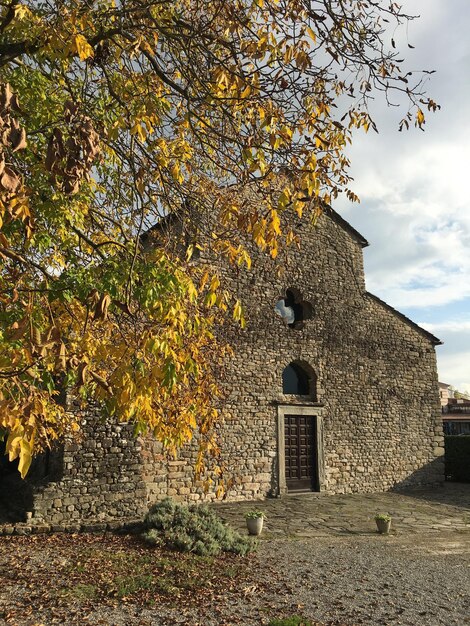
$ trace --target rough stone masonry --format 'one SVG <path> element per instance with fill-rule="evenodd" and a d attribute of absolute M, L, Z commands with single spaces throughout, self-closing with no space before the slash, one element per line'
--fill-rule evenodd
<path fill-rule="evenodd" d="M 242 271 L 218 265 L 228 284 L 246 306 L 247 328 L 228 328 L 224 331 L 235 349 L 225 372 L 226 401 L 223 407 L 223 455 L 234 484 L 226 494 L 228 500 L 257 499 L 307 489 L 329 493 L 378 492 L 409 485 L 433 484 L 443 480 L 443 441 L 435 353 L 439 340 L 365 290 L 363 259 L 364 238 L 331 209 L 326 210 L 316 226 L 301 224 L 302 247 L 291 246 L 280 276 L 272 260 L 254 251 L 252 270 Z M 183 501 L 214 500 L 193 477 L 194 449 L 186 448 L 177 460 L 167 460 L 160 444 L 149 439 L 134 439 L 131 426 L 103 423 L 92 408 L 84 416 L 84 439 L 81 444 L 65 444 L 54 472 L 48 472 L 34 485 L 33 518 L 57 524 L 82 520 L 123 520 L 141 516 L 149 504 L 169 495 Z M 313 307 L 313 316 L 295 329 L 284 323 L 273 307 L 290 287 Z M 291 393 L 285 372 L 299 385 L 300 393 Z"/>

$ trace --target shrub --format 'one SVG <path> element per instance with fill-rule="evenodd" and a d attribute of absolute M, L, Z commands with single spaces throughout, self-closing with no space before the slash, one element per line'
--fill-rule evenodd
<path fill-rule="evenodd" d="M 254 550 L 255 544 L 251 539 L 242 536 L 229 527 L 210 509 L 206 506 L 187 506 L 176 503 L 169 498 L 152 506 L 146 516 L 144 522 L 146 530 L 142 534 L 145 541 L 156 546 L 164 546 L 183 552 L 193 552 L 201 556 L 215 556 L 224 551 L 241 555 L 245 555 Z"/>

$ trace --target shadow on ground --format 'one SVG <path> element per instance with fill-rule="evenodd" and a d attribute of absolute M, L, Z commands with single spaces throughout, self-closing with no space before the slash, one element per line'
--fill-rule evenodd
<path fill-rule="evenodd" d="M 414 489 L 398 490 L 396 491 L 402 495 L 429 502 L 470 509 L 470 483 L 448 482 L 431 490 L 418 488 Z"/>

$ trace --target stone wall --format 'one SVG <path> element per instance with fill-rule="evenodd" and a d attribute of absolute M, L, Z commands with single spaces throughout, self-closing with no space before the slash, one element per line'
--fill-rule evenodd
<path fill-rule="evenodd" d="M 221 433 L 227 476 L 234 480 L 226 495 L 229 500 L 255 499 L 279 494 L 279 459 L 284 451 L 278 449 L 278 406 L 293 403 L 318 406 L 322 422 L 321 448 L 322 466 L 320 490 L 328 493 L 375 492 L 405 485 L 429 484 L 443 480 L 443 438 L 433 337 L 365 290 L 362 249 L 366 241 L 333 213 L 322 216 L 317 227 L 301 225 L 302 248 L 291 247 L 287 256 L 278 264 L 254 250 L 252 270 L 240 271 L 206 258 L 221 274 L 246 307 L 247 326 L 244 330 L 230 325 L 219 331 L 234 347 L 234 356 L 228 361 L 222 382 L 226 392 Z M 58 521 L 92 517 L 136 517 L 151 503 L 168 495 L 183 501 L 213 500 L 214 493 L 206 493 L 193 476 L 194 448 L 186 447 L 175 461 L 166 458 L 160 444 L 149 439 L 135 441 L 127 427 L 103 424 L 92 411 L 87 417 L 86 435 L 82 445 L 68 444 L 64 452 L 64 475 L 60 481 L 43 486 L 36 496 L 35 509 L 38 515 Z M 274 304 L 289 287 L 296 287 L 314 305 L 315 313 L 302 330 L 289 329 L 274 312 Z M 293 361 L 310 365 L 317 377 L 316 399 L 282 395 L 282 371 Z"/>
<path fill-rule="evenodd" d="M 146 488 L 141 476 L 141 441 L 133 437 L 132 428 L 128 425 L 120 425 L 103 419 L 98 408 L 89 408 L 84 417 L 82 427 L 82 439 L 78 442 L 66 441 L 59 453 L 62 458 L 62 468 L 61 475 L 57 476 L 52 473 L 45 477 L 35 489 L 34 506 L 34 518 L 38 521 L 44 520 L 49 523 L 56 524 L 87 520 L 134 519 L 142 516 L 146 506 Z"/>
<path fill-rule="evenodd" d="M 196 461 L 197 451 L 195 445 L 186 445 L 177 458 L 165 454 L 162 444 L 151 437 L 148 436 L 142 439 L 141 471 L 146 490 L 146 503 L 152 503 L 163 499 L 168 496 L 181 501 L 196 502 L 204 499 L 211 500 L 215 498 L 215 493 L 205 494 L 202 480 L 195 480 L 193 468 Z"/>
<path fill-rule="evenodd" d="M 433 484 L 443 480 L 443 436 L 440 415 L 434 342 L 431 336 L 365 290 L 362 247 L 367 244 L 354 230 L 333 214 L 322 217 L 317 228 L 302 225 L 302 249 L 291 248 L 287 259 L 281 262 L 283 273 L 279 278 L 274 262 L 253 250 L 252 270 L 240 272 L 214 263 L 213 268 L 222 273 L 229 286 L 247 306 L 247 329 L 224 328 L 222 335 L 234 345 L 234 356 L 227 364 L 224 383 L 228 396 L 223 408 L 225 424 L 222 433 L 224 459 L 234 484 L 226 495 L 229 500 L 255 499 L 279 492 L 278 476 L 277 406 L 288 403 L 309 404 L 312 399 L 287 397 L 282 394 L 282 371 L 290 362 L 300 362 L 310 364 L 317 376 L 317 398 L 322 407 L 323 432 L 322 449 L 324 468 L 321 490 L 328 493 L 373 492 L 408 485 Z M 149 501 L 168 495 L 185 500 L 213 497 L 202 493 L 201 487 L 192 481 L 191 454 L 183 449 L 179 462 L 166 473 L 160 466 L 158 487 L 149 489 Z M 274 304 L 288 287 L 297 287 L 314 306 L 315 315 L 300 332 L 286 327 L 274 311 Z M 147 480 L 152 484 L 152 462 L 147 464 Z"/>
<path fill-rule="evenodd" d="M 282 279 L 277 278 L 270 261 L 259 259 L 247 280 L 242 274 L 231 278 L 242 300 L 249 303 L 247 329 L 234 336 L 235 355 L 230 367 L 227 383 L 233 390 L 226 405 L 226 416 L 235 423 L 227 440 L 227 455 L 235 460 L 236 468 L 248 481 L 239 485 L 236 492 L 244 497 L 258 497 L 269 493 L 273 485 L 273 460 L 277 443 L 275 403 L 287 400 L 282 395 L 282 371 L 291 361 L 307 362 L 316 371 L 318 382 L 318 401 L 324 404 L 323 417 L 325 479 L 320 489 L 332 493 L 385 490 L 401 484 L 420 484 L 443 480 L 443 464 L 434 462 L 443 454 L 443 439 L 439 405 L 435 352 L 430 336 L 365 291 L 362 263 L 362 241 L 328 216 L 323 216 L 318 227 L 302 233 L 302 250 L 292 249 Z M 299 288 L 315 307 L 315 316 L 301 332 L 285 327 L 273 310 L 274 302 L 290 286 Z"/>

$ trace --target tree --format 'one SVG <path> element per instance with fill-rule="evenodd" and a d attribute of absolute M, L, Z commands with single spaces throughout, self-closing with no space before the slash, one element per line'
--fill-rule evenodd
<path fill-rule="evenodd" d="M 465 400 L 470 400 L 470 395 L 468 391 L 461 392 L 457 390 L 454 393 L 454 398 Z"/>
<path fill-rule="evenodd" d="M 244 242 L 247 236 L 274 258 L 299 236 L 286 225 L 289 212 L 314 221 L 323 207 L 343 191 L 354 201 L 344 151 L 355 129 L 377 128 L 368 111 L 369 98 L 381 90 L 390 102 L 396 94 L 409 104 L 400 127 L 424 126 L 424 112 L 438 106 L 422 93 L 423 76 L 403 70 L 390 29 L 415 18 L 403 14 L 399 5 L 366 0 L 63 0 L 8 1 L 0 3 L 0 192 L 0 318 L 0 420 L 11 459 L 20 457 L 19 472 L 25 476 L 33 454 L 51 445 L 54 439 L 78 430 L 80 425 L 58 402 L 58 390 L 65 385 L 83 396 L 106 400 L 108 411 L 136 424 L 136 432 L 151 431 L 172 450 L 199 432 L 200 453 L 196 470 L 203 469 L 205 457 L 217 454 L 214 399 L 218 391 L 215 376 L 229 347 L 215 343 L 213 328 L 225 318 L 244 324 L 242 305 L 223 290 L 218 275 L 209 267 L 190 262 L 194 249 L 208 241 L 214 250 L 241 266 L 252 262 Z M 141 235 L 184 207 L 185 219 L 198 224 L 193 238 L 146 250 Z"/>

